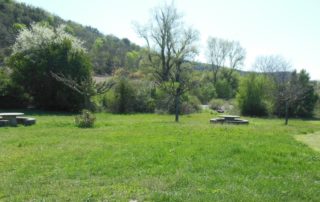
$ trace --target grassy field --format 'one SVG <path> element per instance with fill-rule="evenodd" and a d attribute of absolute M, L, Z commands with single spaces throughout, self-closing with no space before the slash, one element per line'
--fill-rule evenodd
<path fill-rule="evenodd" d="M 173 123 L 173 116 L 163 115 L 121 115 L 97 114 L 97 126 L 92 129 L 79 129 L 74 126 L 72 115 L 54 114 L 34 114 L 39 123 L 32 127 L 0 128 L 0 201 L 127 201 L 131 200 L 146 201 L 320 201 L 320 154 L 295 139 L 295 135 L 303 135 L 320 131 L 319 121 L 290 120 L 289 126 L 283 126 L 283 120 L 275 119 L 259 119 L 249 118 L 251 123 L 247 126 L 215 125 L 209 124 L 210 114 L 206 113 L 183 116 L 180 123 Z"/>

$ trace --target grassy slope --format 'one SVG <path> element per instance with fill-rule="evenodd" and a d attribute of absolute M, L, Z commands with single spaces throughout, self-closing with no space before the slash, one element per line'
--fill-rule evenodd
<path fill-rule="evenodd" d="M 288 127 L 284 126 L 282 120 L 250 119 L 250 126 L 233 126 L 211 125 L 207 122 L 212 115 L 204 113 L 183 117 L 180 124 L 173 123 L 173 117 L 164 115 L 129 115 L 125 116 L 104 114 L 98 114 L 97 128 L 91 129 L 78 129 L 73 126 L 73 117 L 66 115 L 37 115 L 38 124 L 32 127 L 0 128 L 0 201 L 39 201 L 43 199 L 47 201 L 81 201 L 88 200 L 127 201 L 132 198 L 141 201 L 210 201 L 219 200 L 232 201 L 236 200 L 249 201 L 286 201 L 293 200 L 318 201 L 320 194 L 320 154 L 294 140 L 294 135 L 311 133 L 320 130 L 320 122 L 293 120 Z"/>

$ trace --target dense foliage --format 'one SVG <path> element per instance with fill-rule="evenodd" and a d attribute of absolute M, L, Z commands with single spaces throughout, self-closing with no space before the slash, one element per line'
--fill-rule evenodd
<path fill-rule="evenodd" d="M 104 100 L 104 107 L 108 110 L 114 113 L 126 114 L 131 113 L 153 113 L 155 109 L 155 103 L 153 91 L 154 91 L 152 83 L 145 81 L 133 80 L 129 80 L 125 78 L 119 78 L 117 83 L 114 89 L 105 95 Z M 135 88 L 134 86 L 139 86 L 139 88 Z"/>
<path fill-rule="evenodd" d="M 63 31 L 64 26 L 54 30 L 49 27 L 44 27 L 35 23 L 30 29 L 25 29 L 21 31 L 13 48 L 13 53 L 8 63 L 12 70 L 12 78 L 15 83 L 25 90 L 33 99 L 33 104 L 39 108 L 61 110 L 77 110 L 81 108 L 83 101 L 83 97 L 57 81 L 51 76 L 51 72 L 63 73 L 77 80 L 79 80 L 87 77 L 91 77 L 91 67 L 89 59 L 79 40 Z"/>
<path fill-rule="evenodd" d="M 275 80 L 268 76 L 262 75 L 252 74 L 242 79 L 237 97 L 241 113 L 245 115 L 257 115 L 255 116 L 273 114 L 280 116 L 285 116 L 286 104 L 288 108 L 288 116 L 295 117 L 312 117 L 314 113 L 314 109 L 318 99 L 318 96 L 315 91 L 315 83 L 311 82 L 308 73 L 304 70 L 302 70 L 298 73 L 294 70 L 282 84 L 277 84 Z"/>
<path fill-rule="evenodd" d="M 295 91 L 299 90 L 303 92 L 299 93 L 299 94 L 300 95 L 290 102 L 289 107 L 289 115 L 293 117 L 312 117 L 314 113 L 314 109 L 316 104 L 319 97 L 317 93 L 315 91 L 315 83 L 310 81 L 310 77 L 308 73 L 304 70 L 301 70 L 299 73 L 295 71 L 293 72 L 292 73 L 290 77 L 290 81 L 296 85 L 297 85 L 301 86 Z M 278 100 L 278 102 L 276 106 L 276 111 L 278 112 L 280 116 L 284 116 L 285 112 L 285 104 L 283 100 Z"/>
<path fill-rule="evenodd" d="M 268 79 L 262 76 L 258 76 L 257 74 L 251 74 L 246 77 L 242 79 L 237 97 L 240 110 L 243 115 L 247 115 L 264 116 L 269 114 L 270 112 L 270 108 L 271 101 L 268 93 L 266 92 L 270 91 L 271 83 L 271 82 L 267 80 Z"/>
<path fill-rule="evenodd" d="M 18 108 L 27 107 L 28 104 L 30 100 L 30 97 L 25 93 L 21 87 L 15 84 L 12 80 L 10 76 L 10 70 L 7 68 L 0 68 L 0 105 L 2 109 L 13 108 Z"/>

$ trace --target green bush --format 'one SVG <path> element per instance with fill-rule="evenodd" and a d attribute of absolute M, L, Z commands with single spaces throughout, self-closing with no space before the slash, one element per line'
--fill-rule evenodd
<path fill-rule="evenodd" d="M 216 93 L 218 98 L 227 99 L 229 99 L 234 98 L 238 90 L 239 84 L 239 74 L 235 71 L 230 70 L 225 68 L 224 68 L 220 70 L 218 74 L 218 79 L 216 83 L 215 84 Z"/>
<path fill-rule="evenodd" d="M 245 115 L 258 116 L 265 116 L 270 114 L 273 104 L 273 99 L 270 92 L 272 88 L 273 84 L 270 80 L 263 76 L 260 76 L 256 74 L 251 74 L 243 78 L 240 84 L 239 91 L 237 98 L 238 103 L 241 114 Z"/>
<path fill-rule="evenodd" d="M 154 98 L 152 97 L 153 89 L 149 82 L 146 81 L 134 80 L 133 81 L 125 78 L 120 78 L 115 88 L 111 91 L 106 94 L 103 99 L 103 106 L 109 111 L 113 113 L 125 114 L 132 113 L 154 113 L 156 104 Z"/>
<path fill-rule="evenodd" d="M 186 94 L 185 95 L 181 97 L 180 110 L 179 110 L 181 115 L 185 114 L 189 114 L 197 112 L 201 110 L 200 106 L 201 104 L 201 103 L 197 97 Z M 157 108 L 157 112 L 164 113 L 164 112 L 172 114 L 175 114 L 175 110 L 174 103 L 173 99 L 165 98 L 168 100 L 164 100 L 161 107 L 163 108 Z"/>
<path fill-rule="evenodd" d="M 209 108 L 215 110 L 222 109 L 223 106 L 225 102 L 225 100 L 221 99 L 212 99 L 209 103 Z"/>
<path fill-rule="evenodd" d="M 26 108 L 30 101 L 30 97 L 26 94 L 20 86 L 14 84 L 11 79 L 10 74 L 8 69 L 4 67 L 0 67 L 0 107 L 1 109 L 18 108 Z"/>
<path fill-rule="evenodd" d="M 188 98 L 183 102 L 182 102 L 180 110 L 181 115 L 182 114 L 189 114 L 197 112 L 198 112 L 202 109 L 200 107 L 201 103 L 197 97 L 195 96 L 188 96 Z"/>
<path fill-rule="evenodd" d="M 191 91 L 192 94 L 198 97 L 198 99 L 202 102 L 200 103 L 206 104 L 212 99 L 217 96 L 216 90 L 212 82 L 206 81 L 202 81 L 203 83 L 199 85 L 200 86 L 196 88 Z"/>
<path fill-rule="evenodd" d="M 94 124 L 96 119 L 94 115 L 94 114 L 87 110 L 82 110 L 82 113 L 81 114 L 76 116 L 75 119 L 75 123 L 77 127 L 84 128 L 90 128 L 94 127 Z"/>

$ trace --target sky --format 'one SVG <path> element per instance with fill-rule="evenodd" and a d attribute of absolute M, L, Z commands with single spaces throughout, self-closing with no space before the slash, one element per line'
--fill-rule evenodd
<path fill-rule="evenodd" d="M 201 36 L 199 44 L 201 52 L 197 60 L 205 62 L 205 54 L 206 42 L 209 36 L 239 41 L 246 50 L 247 56 L 243 70 L 252 70 L 252 65 L 257 56 L 266 55 L 281 55 L 290 61 L 294 69 L 306 69 L 309 73 L 312 79 L 320 80 L 320 0 L 195 0 L 175 0 L 174 2 L 179 11 L 184 15 L 184 19 L 186 23 L 199 31 Z M 105 34 L 112 34 L 121 38 L 127 38 L 139 45 L 144 45 L 143 41 L 139 39 L 133 28 L 133 23 L 137 22 L 141 24 L 147 23 L 153 8 L 162 5 L 165 1 L 161 0 L 54 0 L 17 0 L 28 4 L 42 8 L 67 20 L 71 20 L 86 25 L 94 27 Z"/>

